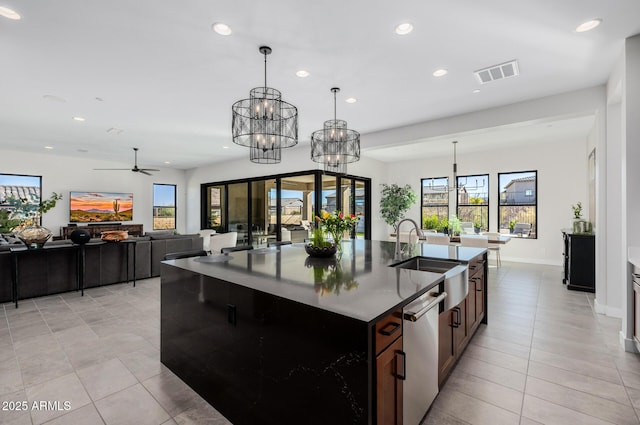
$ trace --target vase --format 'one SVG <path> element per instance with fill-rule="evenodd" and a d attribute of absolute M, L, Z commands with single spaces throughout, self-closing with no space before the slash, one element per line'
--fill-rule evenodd
<path fill-rule="evenodd" d="M 327 258 L 331 257 L 335 255 L 337 250 L 337 245 L 335 244 L 323 247 L 318 247 L 308 244 L 305 245 L 305 250 L 309 256 L 316 258 Z"/>
<path fill-rule="evenodd" d="M 341 238 L 342 240 L 342 233 L 334 233 L 336 234 L 332 234 L 333 242 L 336 247 L 338 251 L 342 251 Z"/>
<path fill-rule="evenodd" d="M 39 225 L 34 225 L 26 227 L 19 231 L 16 235 L 29 249 L 35 249 L 42 248 L 47 241 L 52 235 L 52 232 L 48 229 Z"/>

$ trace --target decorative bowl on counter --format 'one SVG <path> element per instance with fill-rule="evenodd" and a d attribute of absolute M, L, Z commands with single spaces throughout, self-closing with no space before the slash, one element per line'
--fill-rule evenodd
<path fill-rule="evenodd" d="M 331 257 L 335 255 L 338 247 L 334 244 L 322 247 L 318 247 L 310 244 L 305 244 L 305 250 L 308 255 L 315 258 L 327 258 Z"/>

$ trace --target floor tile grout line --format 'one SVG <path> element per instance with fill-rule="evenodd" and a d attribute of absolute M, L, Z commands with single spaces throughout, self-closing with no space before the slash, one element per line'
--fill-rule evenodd
<path fill-rule="evenodd" d="M 619 425 L 614 422 L 612 422 L 609 420 L 594 416 L 591 414 L 585 413 L 575 409 L 575 408 L 570 407 L 559 404 L 553 401 L 541 398 L 535 395 L 529 394 L 525 394 L 525 396 L 528 396 L 539 400 L 548 403 L 552 404 L 561 408 L 564 409 L 570 410 L 577 413 L 597 419 L 600 421 L 613 425 Z"/>
<path fill-rule="evenodd" d="M 533 349 L 533 340 L 535 332 L 535 327 L 536 319 L 538 312 L 537 305 L 538 307 L 540 292 L 541 284 L 538 285 L 538 290 L 536 294 L 536 309 L 534 313 L 533 321 L 534 325 L 534 330 L 531 335 L 531 339 L 529 349 L 529 355 L 527 360 L 527 364 L 526 375 L 523 389 L 522 393 L 523 393 L 520 410 L 520 418 L 519 422 L 521 425 L 524 412 L 525 397 L 527 393 L 527 384 L 529 376 L 529 370 L 531 362 L 531 353 Z"/>

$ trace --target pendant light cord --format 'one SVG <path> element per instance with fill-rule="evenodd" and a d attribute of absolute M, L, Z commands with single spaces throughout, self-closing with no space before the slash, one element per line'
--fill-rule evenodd
<path fill-rule="evenodd" d="M 265 94 L 266 96 L 267 84 L 267 54 L 265 50 L 264 57 L 264 88 Z"/>

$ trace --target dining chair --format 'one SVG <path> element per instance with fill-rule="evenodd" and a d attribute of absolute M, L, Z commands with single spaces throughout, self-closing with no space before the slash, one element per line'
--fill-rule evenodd
<path fill-rule="evenodd" d="M 241 246 L 237 246 L 223 247 L 221 250 L 223 254 L 226 254 L 232 252 L 245 251 L 252 250 L 255 248 L 251 245 L 239 245 Z"/>
<path fill-rule="evenodd" d="M 496 243 L 492 243 L 491 240 L 495 240 L 499 239 L 500 235 L 500 233 L 494 232 L 483 232 L 483 235 L 488 237 L 489 241 L 488 246 L 489 253 L 490 252 L 492 251 L 496 253 L 496 263 L 497 267 L 501 267 L 500 250 L 500 245 Z"/>
<path fill-rule="evenodd" d="M 267 247 L 274 247 L 286 245 L 290 245 L 293 243 L 290 241 L 270 241 L 269 243 L 268 241 Z"/>
<path fill-rule="evenodd" d="M 461 246 L 468 247 L 481 247 L 488 248 L 488 237 L 483 235 L 460 235 Z"/>
<path fill-rule="evenodd" d="M 210 252 L 210 245 L 211 235 L 216 233 L 216 230 L 210 229 L 202 229 L 198 231 L 198 233 L 203 239 L 203 249 L 208 252 Z"/>
<path fill-rule="evenodd" d="M 450 237 L 449 235 L 439 234 L 434 234 L 428 233 L 430 234 L 426 234 L 426 243 L 428 244 L 445 245 L 449 245 L 450 243 Z"/>
<path fill-rule="evenodd" d="M 207 252 L 204 250 L 188 250 L 190 251 L 185 251 L 168 253 L 164 256 L 164 260 L 170 260 L 186 258 L 203 256 L 207 256 Z"/>
<path fill-rule="evenodd" d="M 226 233 L 217 233 L 211 235 L 210 243 L 210 247 L 211 253 L 221 253 L 223 248 L 232 247 L 236 247 L 238 234 L 237 232 L 228 232 Z"/>

